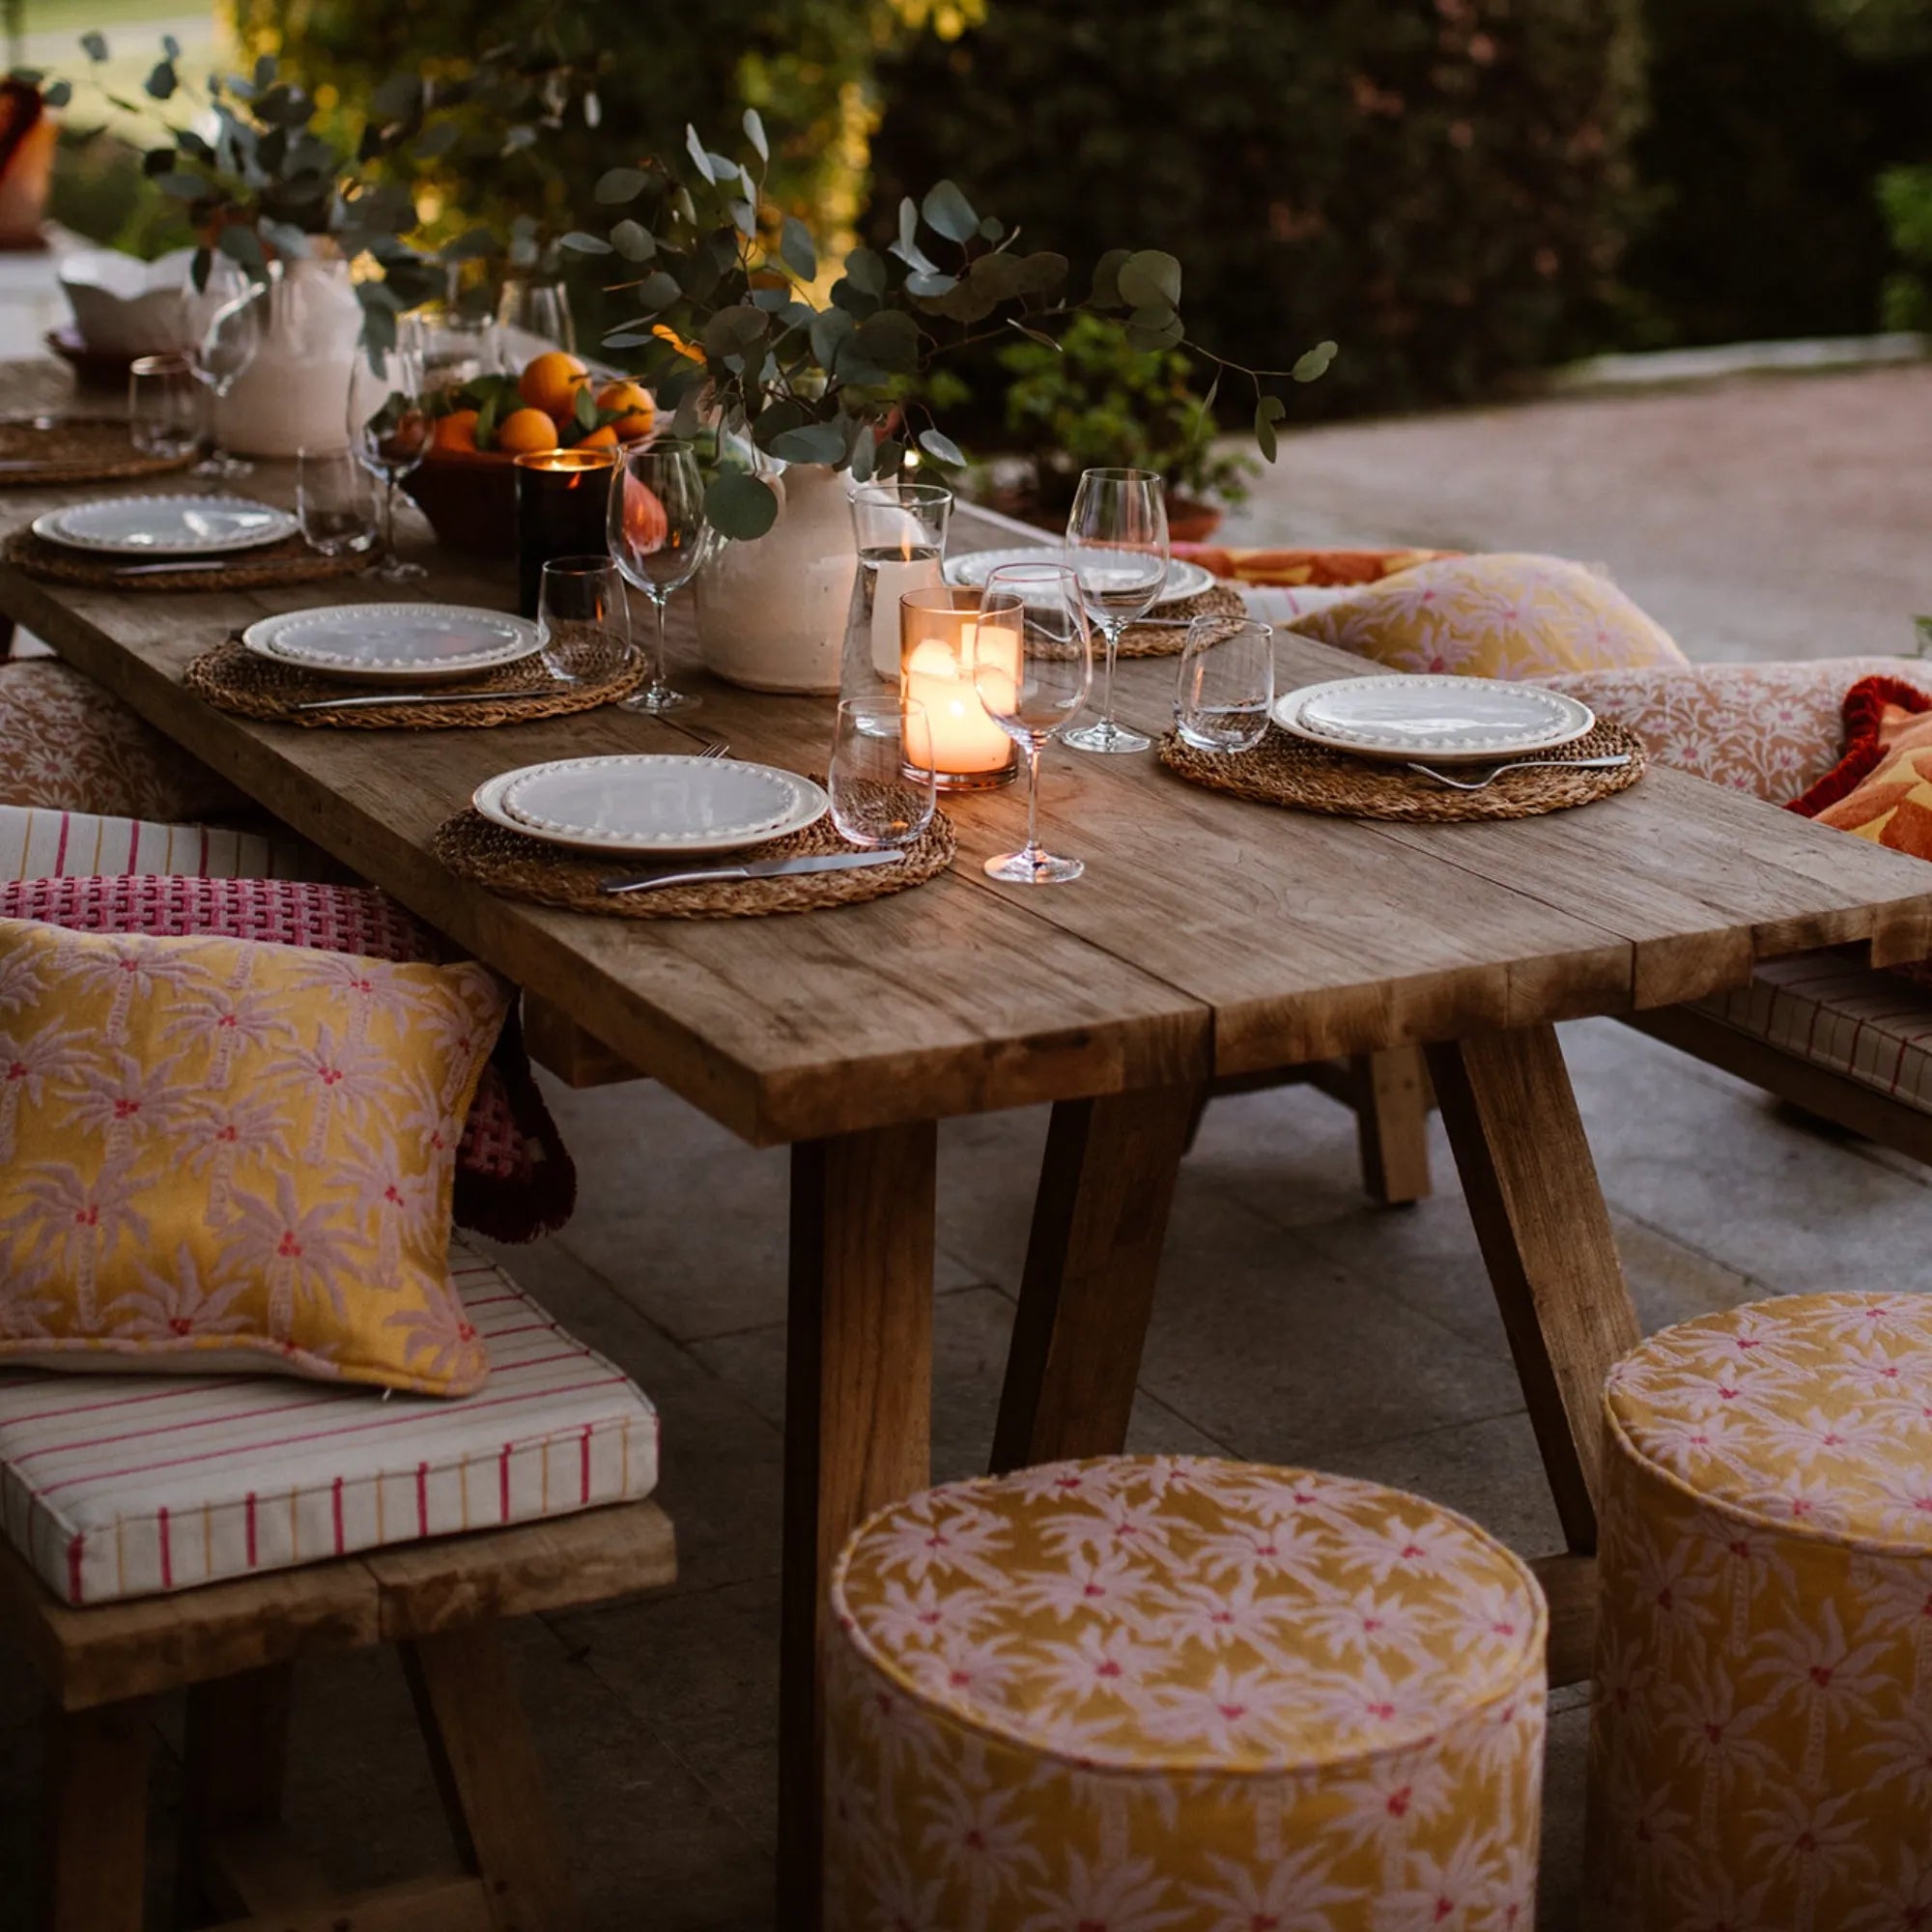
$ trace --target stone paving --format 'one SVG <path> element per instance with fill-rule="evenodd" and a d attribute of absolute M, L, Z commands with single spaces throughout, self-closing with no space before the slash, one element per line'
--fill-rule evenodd
<path fill-rule="evenodd" d="M 745 1149 L 662 1090 L 644 1085 L 553 1096 L 582 1167 L 584 1208 L 563 1236 L 507 1256 L 517 1275 L 573 1329 L 624 1363 L 665 1413 L 666 1502 L 681 1528 L 683 1578 L 670 1594 L 519 1629 L 515 1656 L 597 1932 L 755 1932 L 771 1923 L 785 1157 Z M 1917 462 L 1932 370 L 1909 370 L 1333 429 L 1294 440 L 1251 521 L 1269 534 L 1545 547 L 1603 560 L 1700 656 L 1894 648 L 1920 594 L 1922 532 L 1932 528 L 1932 484 Z M 1465 1511 L 1523 1548 L 1554 1548 L 1558 1537 L 1503 1339 L 1438 1129 L 1435 1197 L 1408 1210 L 1374 1211 L 1360 1196 L 1350 1116 L 1310 1090 L 1285 1090 L 1217 1102 L 1184 1169 L 1133 1432 L 1135 1446 L 1312 1463 L 1412 1487 Z M 1648 1326 L 1754 1296 L 1861 1282 L 1925 1286 L 1926 1175 L 1903 1160 L 1810 1128 L 1743 1086 L 1605 1020 L 1566 1028 L 1566 1043 L 1636 1299 Z M 935 1472 L 949 1478 L 984 1465 L 1044 1119 L 1023 1112 L 948 1126 L 942 1145 Z M 377 1655 L 311 1669 L 298 1703 L 293 1804 L 346 1879 L 374 1883 L 422 1866 L 436 1842 L 432 1803 L 399 1672 Z M 12 1661 L 0 1661 L 0 1928 L 24 1924 L 19 1882 L 37 1761 L 30 1688 Z M 1585 1710 L 1575 1690 L 1558 1694 L 1552 1727 L 1542 1925 L 1575 1923 Z M 178 1784 L 178 1714 L 167 1715 L 155 1778 L 164 1811 Z M 155 1893 L 167 1895 L 164 1819 Z"/>

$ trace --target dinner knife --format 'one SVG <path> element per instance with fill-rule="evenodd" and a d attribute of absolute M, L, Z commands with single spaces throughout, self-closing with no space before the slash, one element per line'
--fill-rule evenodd
<path fill-rule="evenodd" d="M 904 856 L 900 850 L 857 851 L 742 862 L 730 862 L 708 867 L 656 872 L 628 877 L 611 877 L 600 882 L 599 892 L 610 895 L 722 880 L 748 880 L 847 869 L 896 863 Z"/>
<path fill-rule="evenodd" d="M 293 711 L 303 712 L 397 705 L 458 703 L 471 701 L 501 701 L 561 695 L 569 687 L 559 686 L 520 687 L 513 690 L 425 692 L 358 695 L 341 697 L 304 700 L 290 707 Z"/>

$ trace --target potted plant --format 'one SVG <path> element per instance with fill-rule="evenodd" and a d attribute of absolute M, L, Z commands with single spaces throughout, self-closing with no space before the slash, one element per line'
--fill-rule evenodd
<path fill-rule="evenodd" d="M 1167 478 L 1169 530 L 1178 541 L 1200 542 L 1212 535 L 1226 506 L 1243 501 L 1256 466 L 1244 456 L 1213 446 L 1214 422 L 1203 396 L 1190 387 L 1191 359 L 1179 349 L 1138 350 L 1130 343 L 1124 325 L 1110 316 L 1077 315 L 1053 347 L 1020 340 L 1000 352 L 999 364 L 1014 378 L 1005 396 L 1005 421 L 1029 464 L 1028 489 L 1001 506 L 1034 521 L 1059 523 L 1070 507 L 1080 473 L 1092 466 L 1156 469 Z"/>
<path fill-rule="evenodd" d="M 1087 309 L 1119 315 L 1135 350 L 1168 350 L 1183 343 L 1180 263 L 1162 251 L 1114 248 L 1099 259 L 1087 296 L 1069 299 L 1065 257 L 1028 248 L 995 217 L 982 217 L 950 180 L 902 204 L 889 249 L 853 248 L 820 300 L 820 249 L 803 221 L 768 211 L 762 186 L 771 150 L 758 115 L 748 110 L 743 125 L 749 155 L 734 158 L 709 149 L 691 128 L 682 162 L 653 156 L 605 172 L 594 199 L 616 216 L 605 234 L 572 230 L 561 245 L 622 270 L 611 292 L 630 295 L 637 316 L 605 334 L 605 349 L 633 356 L 679 434 L 714 426 L 729 458 L 708 489 L 707 507 L 714 528 L 734 541 L 699 581 L 699 626 L 709 663 L 724 675 L 767 689 L 828 690 L 838 687 L 839 642 L 856 562 L 838 472 L 859 480 L 897 473 L 912 446 L 942 468 L 963 464 L 962 453 L 932 420 L 923 385 L 938 356 L 1015 332 L 1054 350 L 1050 327 Z M 1221 373 L 1236 371 L 1255 386 L 1257 438 L 1268 458 L 1287 404 L 1269 384 L 1316 380 L 1336 352 L 1323 342 L 1285 371 L 1249 370 L 1201 350 Z"/>

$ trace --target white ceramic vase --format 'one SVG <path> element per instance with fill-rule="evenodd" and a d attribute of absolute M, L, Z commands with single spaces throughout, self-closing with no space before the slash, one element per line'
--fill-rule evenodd
<path fill-rule="evenodd" d="M 834 695 L 839 690 L 842 645 L 858 561 L 843 474 L 823 466 L 793 465 L 766 478 L 781 500 L 774 527 L 756 541 L 727 543 L 697 578 L 696 595 L 699 643 L 706 667 L 728 681 L 758 691 Z"/>
<path fill-rule="evenodd" d="M 300 450 L 336 454 L 348 447 L 346 417 L 349 380 L 360 334 L 361 314 L 345 261 L 318 256 L 277 264 L 267 296 L 269 314 L 265 335 L 254 359 L 214 406 L 215 433 L 222 447 L 244 457 L 292 458 Z"/>

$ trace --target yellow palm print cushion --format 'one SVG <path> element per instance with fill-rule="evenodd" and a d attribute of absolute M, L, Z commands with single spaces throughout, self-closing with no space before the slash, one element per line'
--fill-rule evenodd
<path fill-rule="evenodd" d="M 828 1925 L 945 1927 L 966 1932 L 1254 1932 L 1530 1931 L 1545 1711 L 1545 1604 L 1515 1557 L 1462 1519 L 1403 1493 L 1325 1475 L 1189 1458 L 1109 1458 L 946 1487 L 887 1509 L 854 1535 L 834 1576 L 828 1667 Z"/>
<path fill-rule="evenodd" d="M 459 1129 L 506 1010 L 506 993 L 482 966 L 405 964 L 224 938 L 94 934 L 0 920 L 0 1360 L 97 1370 L 112 1355 L 192 1372 L 266 1368 L 448 1396 L 475 1389 L 487 1374 L 486 1355 L 446 1276 L 450 1202 Z"/>
<path fill-rule="evenodd" d="M 1684 665 L 1687 661 L 1668 635 L 1609 581 L 1581 565 L 1543 554 L 1493 554 L 1423 562 L 1294 621 L 1289 628 L 1400 671 L 1520 679 L 1586 670 Z"/>

